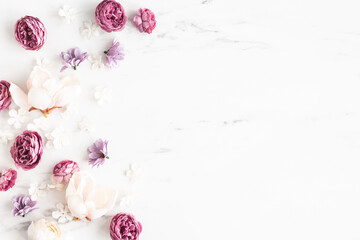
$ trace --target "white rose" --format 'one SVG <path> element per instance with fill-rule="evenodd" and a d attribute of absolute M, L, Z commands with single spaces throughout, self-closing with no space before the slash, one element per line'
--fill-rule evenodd
<path fill-rule="evenodd" d="M 61 238 L 61 231 L 56 222 L 49 222 L 44 219 L 40 219 L 40 220 L 33 222 L 35 221 L 32 222 L 28 229 L 28 240 L 60 240 Z"/>
<path fill-rule="evenodd" d="M 80 171 L 74 174 L 70 180 L 68 186 L 66 190 L 66 198 L 68 207 L 73 216 L 79 219 L 83 219 L 85 218 L 89 220 L 98 218 L 102 216 L 107 212 L 114 206 L 116 199 L 117 195 L 117 191 L 113 189 L 107 188 L 97 187 L 94 180 L 88 173 Z"/>

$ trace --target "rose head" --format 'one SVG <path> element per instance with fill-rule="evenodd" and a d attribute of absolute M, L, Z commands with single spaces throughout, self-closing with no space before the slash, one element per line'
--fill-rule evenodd
<path fill-rule="evenodd" d="M 124 9 L 121 4 L 113 0 L 103 0 L 97 7 L 95 13 L 95 18 L 98 24 L 103 30 L 107 32 L 120 31 L 125 27 L 125 25 L 127 18 Z"/>
<path fill-rule="evenodd" d="M 137 15 L 133 18 L 133 22 L 135 23 L 137 27 L 140 32 L 145 32 L 149 34 L 152 33 L 153 30 L 156 26 L 155 14 L 150 10 L 146 8 L 140 8 L 137 13 Z"/>
<path fill-rule="evenodd" d="M 142 226 L 141 223 L 136 220 L 135 217 L 129 214 L 123 213 L 119 213 L 112 218 L 110 225 L 110 236 L 112 240 L 138 240 L 140 234 L 142 230 Z"/>
<path fill-rule="evenodd" d="M 39 50 L 44 44 L 46 40 L 47 34 L 46 30 L 44 25 L 38 18 L 30 16 L 25 16 L 17 21 L 15 27 L 15 37 L 17 41 L 21 44 L 21 46 L 27 50 Z"/>
<path fill-rule="evenodd" d="M 25 131 L 17 137 L 10 150 L 11 155 L 14 160 L 16 166 L 21 168 L 25 170 L 29 170 L 35 168 L 39 163 L 41 159 L 43 152 L 43 145 L 41 136 L 37 132 L 33 131 Z"/>
<path fill-rule="evenodd" d="M 13 187 L 17 178 L 17 173 L 15 170 L 11 169 L 7 170 L 3 169 L 0 173 L 0 191 L 6 191 Z"/>
<path fill-rule="evenodd" d="M 3 81 L 0 81 L 0 112 L 4 109 L 9 109 L 9 107 L 11 103 L 11 95 L 9 90 L 10 84 L 11 83 L 7 83 L 9 82 L 1 80 Z"/>
<path fill-rule="evenodd" d="M 58 182 L 60 183 L 63 182 L 63 181 L 68 183 L 70 179 L 74 173 L 79 172 L 79 167 L 77 163 L 73 161 L 69 160 L 64 160 L 55 165 L 54 169 L 53 170 L 54 179 Z"/>

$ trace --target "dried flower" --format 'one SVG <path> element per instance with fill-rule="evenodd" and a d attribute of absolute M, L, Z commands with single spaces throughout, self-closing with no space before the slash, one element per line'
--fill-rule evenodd
<path fill-rule="evenodd" d="M 0 80 L 0 112 L 5 109 L 9 109 L 9 107 L 11 104 L 11 95 L 9 89 L 10 85 L 11 84 L 6 81 L 2 80 L 1 82 Z"/>
<path fill-rule="evenodd" d="M 70 67 L 76 70 L 82 61 L 83 62 L 88 56 L 87 52 L 81 53 L 80 49 L 76 47 L 77 48 L 72 48 L 67 52 L 62 52 L 60 55 L 64 62 L 64 66 L 60 69 L 61 72 Z"/>
<path fill-rule="evenodd" d="M 9 170 L 3 169 L 0 173 L 0 191 L 6 191 L 12 188 L 15 184 L 15 182 L 17 178 L 17 171 L 14 170 L 10 168 Z"/>
<path fill-rule="evenodd" d="M 44 197 L 46 194 L 47 189 L 48 191 L 48 187 L 46 183 L 42 183 L 38 184 L 39 183 L 35 183 L 31 184 L 29 189 L 28 192 L 30 194 L 31 200 L 35 201 L 39 199 L 40 198 Z"/>
<path fill-rule="evenodd" d="M 12 211 L 13 215 L 16 216 L 20 216 L 25 217 L 26 214 L 31 212 L 38 208 L 34 208 L 37 202 L 36 201 L 32 201 L 29 196 L 24 195 L 20 195 L 14 198 L 13 198 L 12 202 L 14 206 L 14 208 Z"/>
<path fill-rule="evenodd" d="M 41 68 L 47 69 L 53 66 L 53 64 L 46 58 L 37 58 L 36 61 L 36 65 Z"/>
<path fill-rule="evenodd" d="M 140 8 L 138 11 L 136 16 L 134 16 L 133 21 L 136 25 L 139 31 L 141 32 L 145 32 L 149 34 L 152 33 L 152 32 L 156 26 L 155 14 L 150 10 L 146 8 Z"/>
<path fill-rule="evenodd" d="M 38 18 L 30 16 L 25 16 L 17 21 L 15 27 L 15 37 L 17 41 L 21 44 L 21 46 L 27 50 L 39 50 L 44 44 L 46 40 L 47 34 L 46 30 L 44 25 Z"/>
<path fill-rule="evenodd" d="M 58 221 L 58 223 L 62 224 L 65 223 L 69 222 L 73 220 L 73 217 L 70 212 L 67 206 L 61 203 L 57 203 L 59 204 L 56 204 L 56 210 L 52 212 L 52 217 Z"/>
<path fill-rule="evenodd" d="M 112 46 L 106 51 L 103 52 L 106 54 L 106 65 L 109 67 L 115 67 L 118 65 L 119 61 L 123 60 L 125 55 L 124 53 L 124 49 L 121 47 L 119 42 L 115 40 L 114 39 Z"/>
<path fill-rule="evenodd" d="M 29 170 L 35 168 L 39 163 L 41 159 L 43 152 L 43 145 L 41 136 L 37 132 L 33 131 L 25 131 L 17 137 L 14 142 L 10 150 L 11 155 L 14 160 L 16 166 L 21 168 L 25 170 Z"/>
<path fill-rule="evenodd" d="M 98 139 L 92 146 L 88 148 L 89 158 L 89 164 L 93 167 L 98 167 L 104 163 L 105 161 L 105 159 L 109 159 L 108 153 L 108 149 L 107 144 L 108 146 L 108 141 L 106 140 Z"/>
<path fill-rule="evenodd" d="M 0 132 L 0 143 L 5 144 L 7 144 L 15 138 L 14 133 L 11 131 L 10 131 L 8 127 L 7 128 L 1 129 Z"/>
<path fill-rule="evenodd" d="M 28 236 L 28 240 L 60 240 L 62 236 L 61 230 L 60 229 L 57 223 L 55 222 L 46 221 L 45 219 L 39 219 L 41 220 L 33 221 L 29 227 L 27 232 Z"/>
<path fill-rule="evenodd" d="M 140 222 L 137 221 L 133 215 L 124 213 L 119 213 L 113 217 L 110 224 L 110 236 L 112 240 L 138 240 L 140 234 L 142 230 L 142 226 Z"/>
<path fill-rule="evenodd" d="M 53 170 L 54 179 L 58 182 L 60 183 L 64 181 L 64 182 L 68 183 L 73 174 L 79 171 L 79 167 L 77 163 L 73 161 L 69 160 L 64 160 L 55 165 L 54 169 Z"/>
<path fill-rule="evenodd" d="M 87 173 L 81 171 L 74 174 L 71 179 L 66 190 L 66 198 L 68 207 L 73 216 L 80 219 L 84 219 L 85 218 L 89 220 L 98 218 L 102 216 L 114 206 L 116 199 L 117 195 L 117 191 L 113 189 L 100 187 L 96 186 L 94 179 Z"/>
<path fill-rule="evenodd" d="M 91 38 L 99 35 L 99 28 L 98 24 L 90 20 L 85 20 L 82 27 L 80 27 L 80 32 L 82 36 L 88 38 L 86 39 L 91 39 Z"/>
<path fill-rule="evenodd" d="M 64 129 L 62 126 L 55 128 L 54 130 L 46 134 L 45 135 L 45 136 L 47 140 L 46 147 L 51 148 L 60 149 L 69 144 L 70 139 L 68 134 Z"/>
<path fill-rule="evenodd" d="M 47 124 L 47 118 L 46 118 L 43 116 L 40 117 L 36 119 L 34 119 L 32 123 L 28 123 L 27 126 L 27 130 L 34 131 L 46 131 L 50 128 L 49 127 Z"/>
<path fill-rule="evenodd" d="M 27 111 L 21 108 L 18 111 L 14 109 L 11 109 L 8 113 L 10 117 L 7 122 L 8 122 L 9 125 L 13 125 L 15 127 L 13 128 L 19 129 L 22 125 L 24 123 L 28 121 L 27 112 Z"/>
<path fill-rule="evenodd" d="M 38 110 L 42 112 L 45 116 L 50 113 L 55 109 L 64 107 L 76 99 L 81 92 L 80 83 L 77 78 L 70 76 L 66 76 L 59 79 L 52 76 L 48 71 L 37 66 L 35 66 L 28 79 L 27 84 L 28 92 L 27 96 L 16 84 L 11 84 L 10 88 L 10 92 L 15 103 L 20 107 L 30 111 L 34 110 Z"/>
<path fill-rule="evenodd" d="M 107 32 L 120 31 L 125 27 L 125 24 L 127 19 L 123 6 L 119 3 L 113 0 L 103 0 L 97 7 L 95 13 L 95 18 L 98 24 L 103 30 Z"/>
<path fill-rule="evenodd" d="M 112 90 L 111 88 L 103 87 L 96 87 L 94 95 L 94 97 L 97 101 L 99 105 L 102 105 L 106 103 L 111 102 L 112 94 Z"/>
<path fill-rule="evenodd" d="M 91 69 L 94 70 L 101 69 L 105 67 L 104 63 L 103 62 L 103 56 L 101 55 L 95 54 L 91 54 L 88 58 L 88 59 L 91 64 Z"/>
<path fill-rule="evenodd" d="M 68 22 L 66 23 L 70 23 L 74 21 L 75 17 L 76 9 L 66 5 L 65 5 L 59 9 L 58 14 L 58 15 L 63 18 Z"/>

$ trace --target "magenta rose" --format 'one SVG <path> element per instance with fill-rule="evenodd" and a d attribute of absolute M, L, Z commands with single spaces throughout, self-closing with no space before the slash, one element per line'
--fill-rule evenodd
<path fill-rule="evenodd" d="M 15 37 L 17 41 L 21 44 L 21 46 L 27 50 L 39 50 L 44 44 L 46 40 L 47 34 L 46 30 L 44 25 L 38 18 L 30 16 L 25 16 L 17 21 L 15 27 Z"/>
<path fill-rule="evenodd" d="M 43 145 L 41 136 L 37 132 L 33 131 L 25 131 L 17 137 L 10 150 L 11 155 L 14 160 L 16 166 L 21 168 L 25 170 L 29 170 L 35 168 L 39 163 L 41 159 L 43 152 Z"/>
<path fill-rule="evenodd" d="M 60 183 L 64 181 L 64 182 L 68 183 L 70 179 L 74 173 L 79 172 L 79 167 L 77 163 L 73 161 L 69 160 L 64 160 L 55 165 L 54 169 L 53 170 L 54 179 L 58 182 Z"/>
<path fill-rule="evenodd" d="M 136 16 L 134 16 L 133 21 L 137 27 L 140 32 L 145 32 L 149 34 L 152 33 L 153 30 L 156 26 L 155 14 L 150 10 L 146 8 L 140 8 L 138 11 Z"/>
<path fill-rule="evenodd" d="M 127 18 L 124 9 L 121 4 L 113 0 L 103 0 L 97 7 L 95 13 L 95 18 L 98 24 L 103 30 L 107 32 L 120 31 L 125 27 L 125 25 Z"/>
<path fill-rule="evenodd" d="M 10 168 L 11 169 L 7 170 L 3 169 L 0 173 L 0 191 L 6 191 L 13 187 L 17 178 L 17 171 L 14 170 Z"/>
<path fill-rule="evenodd" d="M 138 240 L 140 234 L 142 230 L 142 226 L 141 223 L 136 220 L 133 215 L 128 214 L 124 213 L 119 213 L 112 218 L 110 225 L 110 236 L 112 240 Z"/>
<path fill-rule="evenodd" d="M 0 112 L 4 109 L 9 109 L 9 107 L 11 104 L 11 95 L 9 89 L 10 85 L 11 84 L 6 81 L 2 81 L 4 80 L 0 81 Z"/>

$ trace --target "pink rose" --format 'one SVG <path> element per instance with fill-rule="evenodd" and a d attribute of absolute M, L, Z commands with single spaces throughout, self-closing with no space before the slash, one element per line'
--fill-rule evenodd
<path fill-rule="evenodd" d="M 41 136 L 37 132 L 33 131 L 25 131 L 17 137 L 10 150 L 11 155 L 14 160 L 16 166 L 21 168 L 25 170 L 29 170 L 35 168 L 39 163 L 41 159 L 43 152 L 43 145 Z"/>
<path fill-rule="evenodd" d="M 17 178 L 17 172 L 14 170 L 10 168 L 11 169 L 7 170 L 3 169 L 0 173 L 0 191 L 6 191 L 13 187 Z"/>
<path fill-rule="evenodd" d="M 25 16 L 17 21 L 15 27 L 15 37 L 17 41 L 21 44 L 21 46 L 27 50 L 39 50 L 44 44 L 46 40 L 47 34 L 46 30 L 44 25 L 38 18 L 30 16 Z"/>
<path fill-rule="evenodd" d="M 10 85 L 11 84 L 6 81 L 0 81 L 0 112 L 4 109 L 9 109 L 9 107 L 11 103 L 11 95 L 9 89 Z"/>
<path fill-rule="evenodd" d="M 95 18 L 98 24 L 103 30 L 107 32 L 120 31 L 125 27 L 125 25 L 127 18 L 124 9 L 121 4 L 113 0 L 103 0 L 97 7 L 95 13 Z"/>
<path fill-rule="evenodd" d="M 139 239 L 139 235 L 142 231 L 142 227 L 141 223 L 136 220 L 132 215 L 124 213 L 119 213 L 112 218 L 110 225 L 110 236 L 112 240 L 137 240 Z"/>
<path fill-rule="evenodd" d="M 149 34 L 152 33 L 153 30 L 156 26 L 155 14 L 150 10 L 146 8 L 140 8 L 137 13 L 137 15 L 133 18 L 133 22 L 135 23 L 137 27 L 140 32 L 145 32 Z"/>
<path fill-rule="evenodd" d="M 67 184 L 74 173 L 79 172 L 79 167 L 77 163 L 73 161 L 69 160 L 64 160 L 55 165 L 54 169 L 53 170 L 54 179 L 58 182 L 60 183 L 64 180 Z"/>

